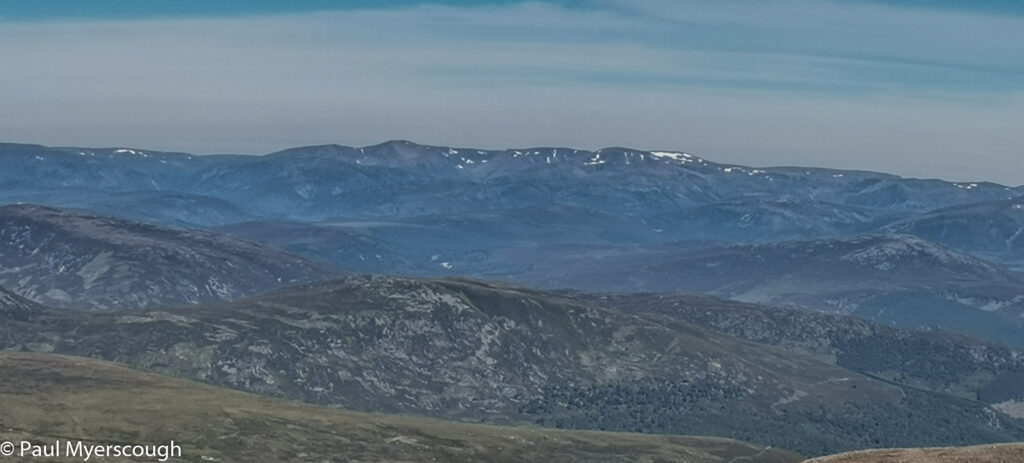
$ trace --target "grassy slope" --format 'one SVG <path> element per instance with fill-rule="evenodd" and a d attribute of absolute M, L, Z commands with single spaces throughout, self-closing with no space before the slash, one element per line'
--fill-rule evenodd
<path fill-rule="evenodd" d="M 809 460 L 804 463 L 922 463 L 945 462 L 978 463 L 1012 463 L 1024 461 L 1024 444 L 1002 444 L 957 448 L 897 449 L 892 449 L 852 452 Z"/>
<path fill-rule="evenodd" d="M 428 419 L 358 413 L 271 399 L 140 371 L 98 360 L 54 355 L 0 352 L 0 441 L 32 440 L 36 442 L 77 439 L 99 443 L 163 443 L 174 438 L 183 447 L 183 461 L 257 462 L 264 461 L 522 462 L 527 461 L 590 462 L 727 462 L 734 461 L 780 463 L 800 461 L 795 454 L 717 438 L 656 436 L 615 433 L 566 431 L 451 423 Z"/>

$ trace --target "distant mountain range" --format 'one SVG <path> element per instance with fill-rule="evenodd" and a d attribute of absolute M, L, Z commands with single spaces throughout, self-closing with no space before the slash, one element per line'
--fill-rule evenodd
<path fill-rule="evenodd" d="M 416 145 L 410 142 L 395 141 L 363 148 L 332 145 L 295 148 L 263 156 L 222 155 L 199 156 L 124 148 L 49 148 L 36 145 L 0 144 L 0 156 L 6 169 L 0 174 L 0 200 L 77 208 L 155 222 L 196 226 L 224 225 L 249 220 L 287 220 L 307 222 L 347 221 L 361 217 L 388 217 L 393 220 L 442 215 L 538 209 L 564 211 L 567 207 L 621 219 L 608 224 L 604 240 L 665 241 L 688 239 L 781 240 L 863 232 L 909 215 L 960 205 L 1018 198 L 1024 190 L 985 182 L 969 183 L 908 179 L 881 173 L 801 168 L 756 168 L 715 163 L 686 153 L 640 151 L 615 147 L 591 152 L 557 147 L 494 151 Z M 636 227 L 616 229 L 632 222 Z"/>
<path fill-rule="evenodd" d="M 268 261 L 253 260 L 245 266 L 263 272 L 225 283 L 231 265 L 215 266 L 190 276 L 153 275 L 163 286 L 153 294 L 128 300 L 124 294 L 91 294 L 75 276 L 89 262 L 114 249 L 75 248 L 76 268 L 70 274 L 44 255 L 17 255 L 17 237 L 1 236 L 0 283 L 24 296 L 56 306 L 84 308 L 122 307 L 233 298 L 273 287 L 275 282 L 306 281 L 337 270 L 409 276 L 468 276 L 552 288 L 573 288 L 594 291 L 698 291 L 741 300 L 858 315 L 898 326 L 954 330 L 1024 346 L 1024 222 L 1024 188 L 989 183 L 910 179 L 880 173 L 799 167 L 758 168 L 716 163 L 688 153 L 610 148 L 594 151 L 554 148 L 486 150 L 429 146 L 395 141 L 361 148 L 332 145 L 295 148 L 263 156 L 233 155 L 199 156 L 131 148 L 51 148 L 34 145 L 0 144 L 0 203 L 30 203 L 166 226 L 208 230 L 262 243 L 331 267 L 327 269 L 264 249 Z M 132 274 L 154 271 L 146 259 Z M 174 263 L 165 259 L 160 266 L 173 273 Z M 287 260 L 298 267 L 277 268 Z M 123 229 L 142 226 L 119 222 Z"/>

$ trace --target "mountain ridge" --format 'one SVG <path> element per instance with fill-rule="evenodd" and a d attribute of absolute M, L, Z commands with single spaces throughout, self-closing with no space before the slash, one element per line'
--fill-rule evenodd
<path fill-rule="evenodd" d="M 401 147 L 410 147 L 440 153 L 455 150 L 461 153 L 502 153 L 511 155 L 517 152 L 527 155 L 534 153 L 558 152 L 583 155 L 607 152 L 658 153 L 662 155 L 653 158 L 674 159 L 680 157 L 692 159 L 699 163 L 704 163 L 726 167 L 739 167 L 748 170 L 765 170 L 802 172 L 869 174 L 904 180 L 935 181 L 968 185 L 972 183 L 980 185 L 985 184 L 998 187 L 1006 187 L 1024 192 L 1024 183 L 1015 186 L 977 179 L 962 179 L 958 180 L 930 177 L 909 176 L 886 173 L 879 170 L 848 168 L 834 168 L 823 166 L 806 166 L 785 164 L 756 166 L 732 163 L 720 163 L 676 149 L 642 149 L 623 146 L 609 146 L 593 149 L 583 149 L 566 146 L 536 146 L 512 148 L 480 148 L 422 144 L 407 139 L 391 139 L 379 143 L 361 146 L 332 143 L 296 146 L 258 154 L 246 153 L 218 153 L 196 154 L 131 147 L 112 146 L 108 147 L 52 146 L 36 143 L 0 142 L 0 148 L 9 147 L 28 149 L 99 152 L 112 152 L 116 154 L 125 154 L 169 156 L 190 158 L 223 157 L 242 157 L 285 156 L 313 151 L 320 152 L 330 151 L 341 154 L 352 154 Z"/>

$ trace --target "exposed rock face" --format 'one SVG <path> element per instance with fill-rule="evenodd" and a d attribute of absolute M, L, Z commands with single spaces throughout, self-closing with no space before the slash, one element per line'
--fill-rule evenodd
<path fill-rule="evenodd" d="M 0 206 L 0 284 L 25 297 L 54 307 L 84 309 L 136 308 L 154 305 L 191 304 L 208 301 L 230 300 L 288 284 L 327 277 L 336 272 L 323 265 L 316 264 L 263 245 L 209 232 L 161 227 L 117 219 L 87 215 L 34 206 Z"/>

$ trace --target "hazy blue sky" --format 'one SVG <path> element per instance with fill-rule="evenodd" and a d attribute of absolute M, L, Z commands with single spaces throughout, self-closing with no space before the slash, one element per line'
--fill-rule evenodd
<path fill-rule="evenodd" d="M 402 137 L 422 143 L 493 148 L 557 145 L 590 148 L 608 146 L 684 150 L 718 161 L 760 165 L 794 164 L 868 169 L 960 180 L 988 179 L 1015 185 L 1024 183 L 1024 1 L 882 0 L 575 0 L 544 2 L 486 1 L 198 1 L 66 0 L 32 2 L 0 0 L 0 140 L 60 145 L 127 146 L 208 153 L 221 152 L 263 153 L 291 146 L 325 143 L 364 145 Z"/>

